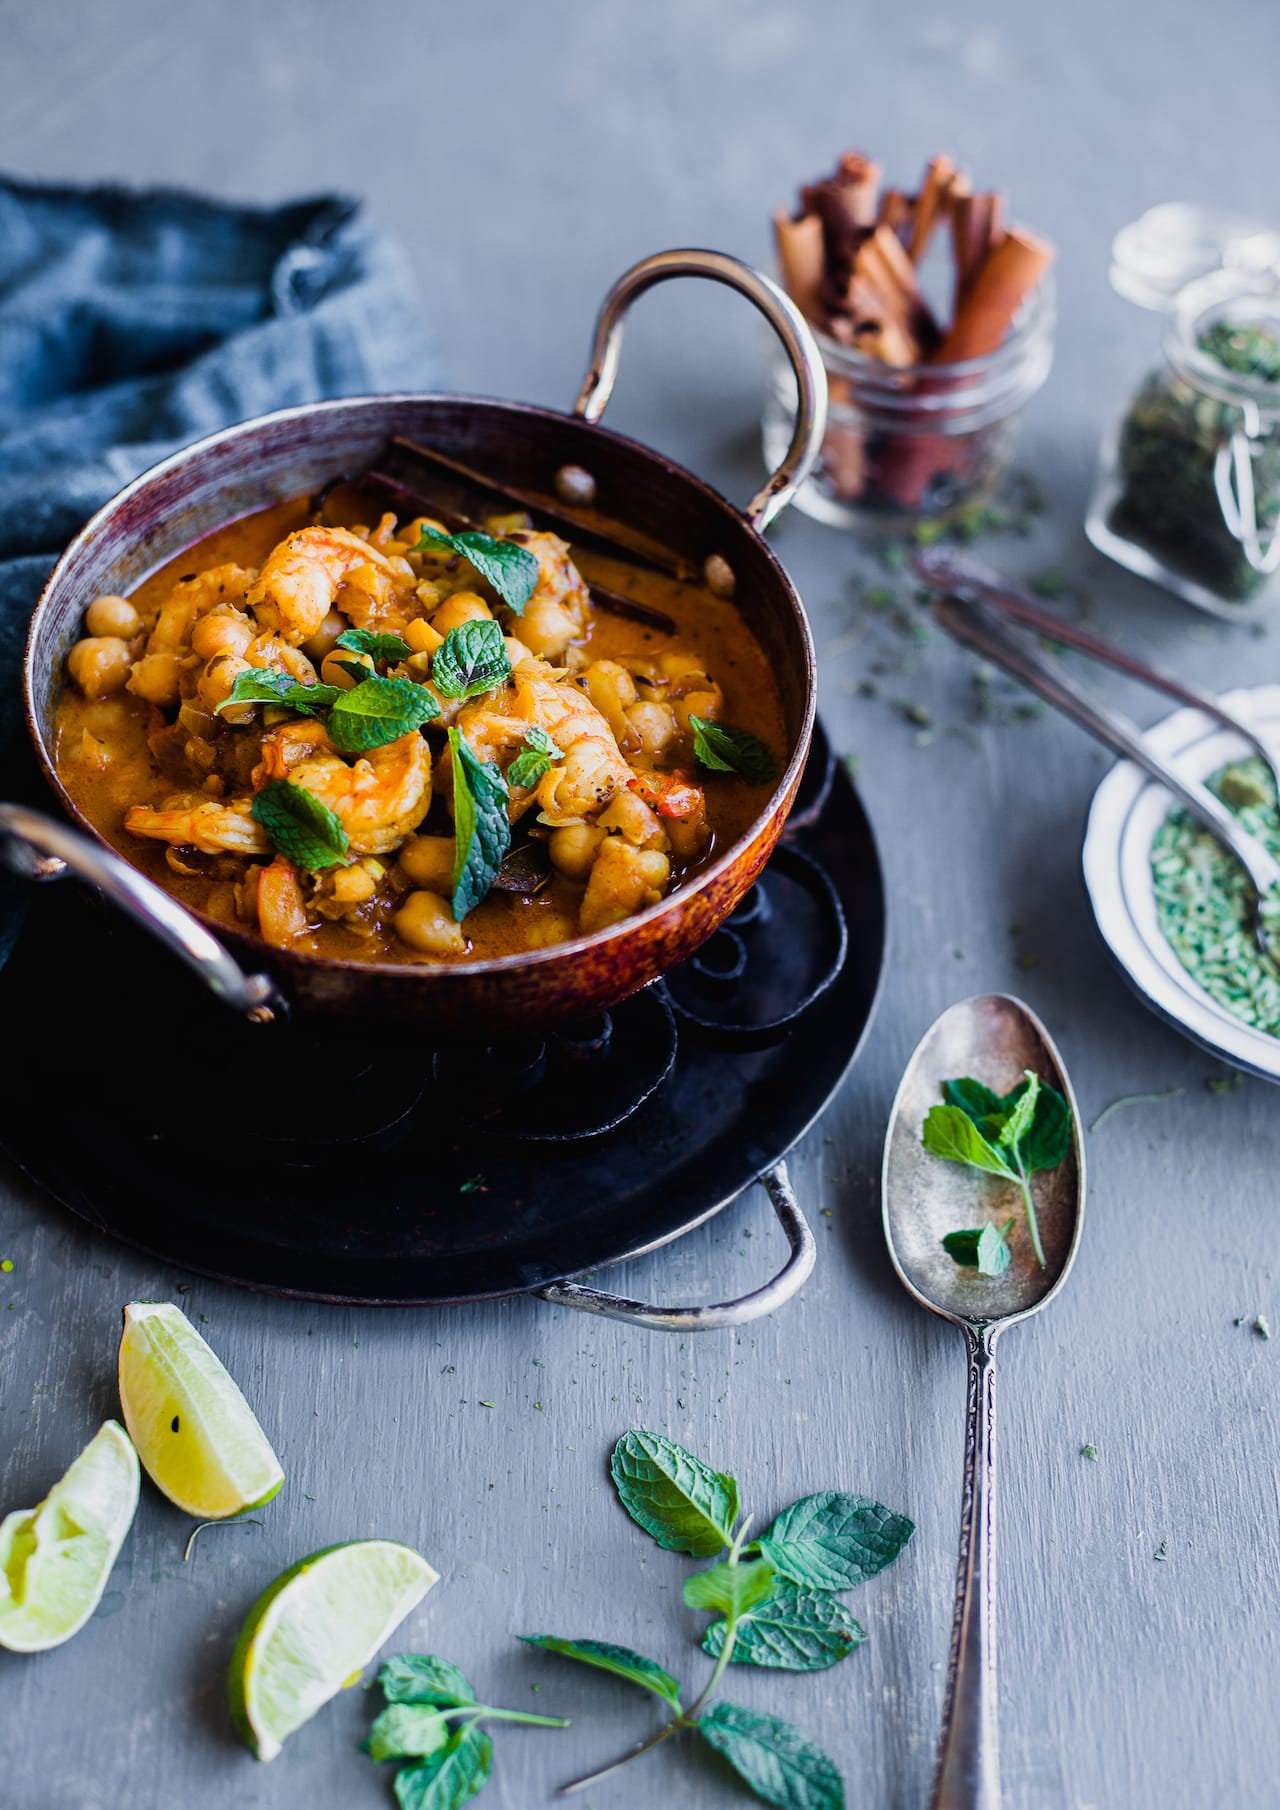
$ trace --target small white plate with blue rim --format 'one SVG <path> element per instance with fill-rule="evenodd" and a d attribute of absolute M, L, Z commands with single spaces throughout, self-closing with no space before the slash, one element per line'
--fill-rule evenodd
<path fill-rule="evenodd" d="M 1130 761 L 1119 761 L 1097 788 L 1089 813 L 1082 858 L 1084 878 L 1097 926 L 1110 952 L 1135 992 L 1149 1007 L 1198 1044 L 1235 1067 L 1280 1083 L 1280 1039 L 1245 1023 L 1216 1002 L 1185 969 L 1159 927 L 1150 853 L 1156 833 L 1176 804 L 1167 790 Z M 1193 708 L 1181 708 L 1147 731 L 1144 738 L 1156 753 L 1190 777 L 1203 781 L 1226 765 L 1256 753 L 1243 739 Z M 1280 747 L 1280 684 L 1237 689 L 1222 696 L 1223 706 L 1250 725 L 1273 736 Z"/>

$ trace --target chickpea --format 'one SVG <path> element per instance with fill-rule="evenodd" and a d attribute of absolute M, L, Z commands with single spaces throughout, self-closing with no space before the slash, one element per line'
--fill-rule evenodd
<path fill-rule="evenodd" d="M 553 864 L 571 879 L 582 880 L 587 877 L 606 834 L 603 829 L 582 824 L 553 829 L 549 839 L 549 852 Z"/>
<path fill-rule="evenodd" d="M 370 655 L 349 650 L 335 648 L 321 661 L 320 674 L 321 682 L 343 689 L 352 689 L 360 681 L 343 669 L 343 663 L 364 667 L 371 675 L 376 673 L 376 663 Z"/>
<path fill-rule="evenodd" d="M 171 653 L 157 653 L 144 656 L 133 664 L 132 671 L 127 683 L 128 690 L 145 701 L 163 707 L 174 706 L 179 702 L 182 656 Z"/>
<path fill-rule="evenodd" d="M 431 655 L 439 648 L 443 640 L 443 635 L 424 619 L 416 618 L 407 623 L 403 631 L 403 638 L 415 654 Z"/>
<path fill-rule="evenodd" d="M 524 662 L 534 657 L 526 644 L 516 636 L 505 636 L 504 644 L 508 659 L 513 670 L 518 667 Z"/>
<path fill-rule="evenodd" d="M 463 954 L 467 943 L 460 925 L 454 921 L 448 904 L 444 898 L 431 891 L 422 890 L 411 892 L 393 918 L 394 927 L 401 940 L 415 950 L 428 955 Z"/>
<path fill-rule="evenodd" d="M 721 691 L 717 687 L 713 690 L 692 690 L 674 704 L 675 717 L 682 731 L 690 731 L 690 717 L 694 715 L 713 721 L 719 716 L 722 703 Z"/>
<path fill-rule="evenodd" d="M 345 617 L 336 609 L 330 608 L 316 633 L 303 644 L 303 650 L 313 662 L 321 662 L 333 648 L 338 638 L 349 626 Z"/>
<path fill-rule="evenodd" d="M 568 645 L 581 631 L 581 623 L 578 617 L 561 604 L 548 597 L 530 602 L 520 620 L 521 639 L 537 657 L 553 659 L 563 655 Z"/>
<path fill-rule="evenodd" d="M 451 891 L 455 846 L 453 837 L 434 835 L 412 835 L 401 845 L 398 858 L 403 871 L 415 885 L 435 891 Z"/>
<path fill-rule="evenodd" d="M 240 673 L 253 670 L 245 660 L 232 652 L 217 655 L 209 661 L 199 679 L 197 686 L 197 697 L 204 711 L 213 716 L 230 695 Z M 253 706 L 238 704 L 225 713 L 229 721 L 241 723 L 252 719 Z"/>
<path fill-rule="evenodd" d="M 132 604 L 122 596 L 106 593 L 89 604 L 85 617 L 85 625 L 90 637 L 116 637 L 127 640 L 137 636 L 142 630 L 142 621 Z"/>
<path fill-rule="evenodd" d="M 452 629 L 470 621 L 490 618 L 492 613 L 489 607 L 477 593 L 461 590 L 445 600 L 435 614 L 432 624 L 438 634 L 445 636 Z"/>
<path fill-rule="evenodd" d="M 104 697 L 123 689 L 129 677 L 131 662 L 130 651 L 126 642 L 117 635 L 85 637 L 73 646 L 68 656 L 68 668 L 71 678 L 86 697 Z"/>
<path fill-rule="evenodd" d="M 375 860 L 368 859 L 339 869 L 334 873 L 331 884 L 333 900 L 345 905 L 356 905 L 366 901 L 374 895 L 384 871 L 381 864 Z"/>
<path fill-rule="evenodd" d="M 627 720 L 638 737 L 642 750 L 654 759 L 660 759 L 676 732 L 675 714 L 668 704 L 652 701 L 641 701 L 630 706 L 626 712 Z"/>
<path fill-rule="evenodd" d="M 252 621 L 242 612 L 226 606 L 217 606 L 194 623 L 191 633 L 192 651 L 204 660 L 211 660 L 221 654 L 231 654 L 243 657 L 258 632 Z"/>
<path fill-rule="evenodd" d="M 664 848 L 668 845 L 661 821 L 639 796 L 629 791 L 621 791 L 614 796 L 598 819 L 598 826 L 607 832 L 617 831 L 635 846 Z"/>

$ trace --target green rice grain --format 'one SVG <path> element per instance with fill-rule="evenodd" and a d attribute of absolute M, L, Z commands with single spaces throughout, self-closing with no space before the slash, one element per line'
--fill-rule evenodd
<path fill-rule="evenodd" d="M 1152 844 L 1151 864 L 1159 928 L 1191 978 L 1228 1013 L 1271 1036 L 1280 1036 L 1280 965 L 1259 950 L 1254 934 L 1255 898 L 1249 878 L 1233 856 L 1182 808 L 1170 811 Z M 1280 819 L 1272 775 L 1262 759 L 1254 758 L 1220 769 L 1207 784 L 1257 840 L 1280 860 Z M 1276 906 L 1264 907 L 1264 918 L 1271 917 Z"/>

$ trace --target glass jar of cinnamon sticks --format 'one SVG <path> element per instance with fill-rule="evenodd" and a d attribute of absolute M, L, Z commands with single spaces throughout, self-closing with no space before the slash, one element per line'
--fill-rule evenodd
<path fill-rule="evenodd" d="M 829 424 L 820 465 L 797 498 L 798 505 L 817 520 L 874 534 L 906 533 L 979 503 L 994 491 L 1007 471 L 1024 407 L 1044 382 L 1052 365 L 1055 315 L 1048 245 L 1027 231 L 1003 224 L 1003 200 L 997 194 L 974 194 L 968 179 L 945 155 L 932 159 L 917 195 L 881 188 L 879 167 L 859 153 L 844 156 L 833 177 L 802 190 L 799 214 L 775 216 L 780 279 L 816 329 L 830 383 Z M 766 459 L 774 463 L 789 439 L 795 406 L 794 382 L 784 360 L 770 363 L 763 426 Z M 946 230 L 953 252 L 949 324 L 926 298 L 920 268 L 940 226 Z"/>

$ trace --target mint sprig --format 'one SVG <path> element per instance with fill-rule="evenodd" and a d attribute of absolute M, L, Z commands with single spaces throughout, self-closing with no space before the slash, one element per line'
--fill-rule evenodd
<path fill-rule="evenodd" d="M 509 677 L 512 670 L 501 628 L 493 618 L 487 617 L 465 622 L 450 630 L 432 658 L 431 682 L 442 697 L 452 700 L 468 699 L 493 689 Z"/>
<path fill-rule="evenodd" d="M 487 895 L 510 847 L 511 830 L 507 807 L 510 792 L 497 764 L 481 762 L 457 728 L 449 728 L 448 738 L 452 761 L 455 846 L 451 908 L 455 922 L 461 922 Z"/>
<path fill-rule="evenodd" d="M 433 546 L 443 546 L 464 557 L 481 577 L 491 584 L 502 600 L 517 616 L 521 615 L 537 584 L 540 569 L 535 555 L 516 542 L 498 539 L 478 531 L 469 530 L 448 534 L 424 525 L 415 551 L 424 551 Z"/>
<path fill-rule="evenodd" d="M 340 648 L 367 655 L 377 661 L 397 662 L 408 658 L 411 652 L 409 644 L 399 635 L 353 628 L 348 628 L 338 636 L 334 645 Z"/>
<path fill-rule="evenodd" d="M 523 743 L 515 758 L 507 768 L 506 777 L 509 786 L 530 789 L 536 786 L 554 762 L 564 759 L 564 754 L 545 730 L 533 724 L 526 730 Z"/>
<path fill-rule="evenodd" d="M 1065 1159 L 1072 1143 L 1071 1113 L 1063 1096 L 1028 1069 L 1019 1085 L 1003 1097 L 970 1077 L 943 1082 L 944 1103 L 931 1108 L 922 1127 L 922 1146 L 932 1154 L 1007 1180 L 1017 1186 L 1023 1199 L 1029 1237 L 1040 1268 L 1046 1264 L 1030 1179 L 1035 1172 L 1057 1168 Z M 988 1240 L 988 1258 L 997 1256 Z M 981 1273 L 992 1275 L 1004 1272 L 988 1269 Z"/>
<path fill-rule="evenodd" d="M 816 1590 L 806 1590 L 780 1579 L 764 1600 L 739 1617 L 732 1663 L 799 1671 L 826 1669 L 842 1660 L 867 1637 L 858 1622 L 834 1595 Z M 702 1641 L 702 1650 L 714 1658 L 721 1653 L 727 1632 L 727 1621 L 717 1621 L 707 1628 Z"/>
<path fill-rule="evenodd" d="M 331 742 L 340 752 L 352 754 L 367 753 L 421 727 L 441 714 L 439 703 L 425 687 L 410 680 L 380 676 L 366 676 L 350 690 L 341 690 L 329 713 L 326 726 Z"/>
<path fill-rule="evenodd" d="M 740 1520 L 738 1482 L 661 1435 L 636 1430 L 623 1436 L 612 1455 L 610 1470 L 621 1506 L 663 1549 L 722 1559 L 685 1580 L 684 1602 L 719 1616 L 703 1633 L 703 1648 L 716 1662 L 710 1678 L 688 1710 L 681 1710 L 679 1684 L 655 1660 L 605 1643 L 540 1636 L 524 1637 L 537 1646 L 608 1672 L 663 1697 L 677 1713 L 621 1759 L 563 1787 L 561 1794 L 585 1789 L 677 1734 L 694 1731 L 723 1754 L 754 1794 L 784 1810 L 844 1810 L 843 1784 L 834 1762 L 807 1737 L 782 1719 L 715 1699 L 724 1671 L 732 1663 L 799 1672 L 825 1668 L 845 1658 L 866 1636 L 834 1594 L 880 1571 L 907 1544 L 913 1524 L 868 1498 L 831 1491 L 805 1498 L 779 1516 L 766 1536 L 749 1543 L 750 1515 Z M 801 1579 L 783 1573 L 784 1563 Z"/>
<path fill-rule="evenodd" d="M 289 780 L 271 780 L 254 796 L 250 813 L 261 826 L 277 851 L 296 866 L 315 872 L 347 862 L 349 855 L 348 837 L 338 817 L 317 797 L 304 787 Z"/>
<path fill-rule="evenodd" d="M 637 1430 L 621 1437 L 611 1457 L 609 1473 L 626 1512 L 663 1548 L 701 1557 L 715 1556 L 729 1543 L 739 1507 L 736 1480 L 715 1471 L 674 1442 L 657 1434 Z"/>
<path fill-rule="evenodd" d="M 689 724 L 694 733 L 694 752 L 697 762 L 705 769 L 736 774 L 753 784 L 769 783 L 777 777 L 777 766 L 773 756 L 763 742 L 749 731 L 691 714 Z"/>
<path fill-rule="evenodd" d="M 1001 1227 L 991 1223 L 979 1228 L 964 1229 L 945 1234 L 941 1241 L 948 1253 L 959 1266 L 975 1268 L 982 1274 L 993 1278 L 1007 1272 L 1012 1262 L 1012 1255 L 1007 1242 L 1008 1233 L 1015 1222 L 1011 1217 Z"/>
<path fill-rule="evenodd" d="M 560 1655 L 607 1672 L 650 1691 L 676 1709 L 680 1710 L 680 1687 L 677 1680 L 661 1666 L 631 1649 L 588 1639 L 571 1640 L 547 1635 L 526 1635 L 518 1637 L 525 1643 Z"/>
<path fill-rule="evenodd" d="M 355 661 L 338 663 L 359 682 L 349 689 L 323 684 L 303 686 L 279 669 L 264 668 L 238 674 L 227 698 L 217 708 L 223 711 L 228 705 L 265 702 L 281 705 L 300 714 L 324 719 L 332 746 L 344 753 L 364 754 L 422 726 L 440 715 L 440 704 L 428 689 L 410 680 L 370 674 L 367 668 Z M 386 641 L 398 638 L 372 636 L 373 641 Z"/>
<path fill-rule="evenodd" d="M 239 672 L 228 695 L 216 708 L 216 714 L 233 705 L 268 703 L 281 705 L 305 715 L 321 716 L 331 707 L 340 694 L 340 688 L 326 684 L 304 685 L 279 668 L 267 667 Z"/>
<path fill-rule="evenodd" d="M 458 1810 L 481 1790 L 491 1774 L 493 1749 L 490 1735 L 478 1725 L 482 1720 L 561 1728 L 569 1725 L 564 1719 L 499 1708 L 479 1702 L 464 1675 L 448 1662 L 431 1655 L 402 1655 L 385 1663 L 377 1679 L 388 1704 L 373 1721 L 364 1749 L 375 1762 L 411 1761 L 396 1773 L 394 1789 L 401 1810 Z"/>

